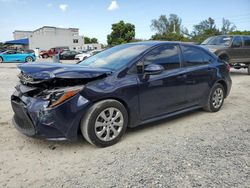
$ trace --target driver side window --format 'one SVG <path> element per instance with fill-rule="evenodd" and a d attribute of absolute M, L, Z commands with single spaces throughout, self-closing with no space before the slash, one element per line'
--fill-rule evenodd
<path fill-rule="evenodd" d="M 14 51 L 9 51 L 6 53 L 10 55 L 11 54 L 16 54 L 16 52 Z"/>
<path fill-rule="evenodd" d="M 158 47 L 147 54 L 144 58 L 144 67 L 145 67 L 150 64 L 157 64 L 163 66 L 165 70 L 170 70 L 180 68 L 180 59 L 178 51 L 178 47 L 174 45 L 165 45 Z"/>

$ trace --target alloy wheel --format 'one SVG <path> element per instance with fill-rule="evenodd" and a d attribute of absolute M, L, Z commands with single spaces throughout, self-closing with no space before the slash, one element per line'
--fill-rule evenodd
<path fill-rule="evenodd" d="M 220 108 L 223 102 L 224 94 L 222 88 L 217 88 L 214 92 L 212 98 L 212 103 L 213 107 L 217 109 Z"/>
<path fill-rule="evenodd" d="M 30 57 L 27 57 L 26 61 L 28 62 L 32 62 L 34 60 Z"/>
<path fill-rule="evenodd" d="M 119 109 L 112 107 L 110 107 L 105 109 L 97 116 L 95 123 L 95 133 L 98 138 L 103 141 L 110 141 L 118 137 L 122 130 L 124 125 L 124 118 L 121 111 Z"/>

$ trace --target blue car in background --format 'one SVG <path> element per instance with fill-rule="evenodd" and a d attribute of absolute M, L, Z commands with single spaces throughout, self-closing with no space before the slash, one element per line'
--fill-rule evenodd
<path fill-rule="evenodd" d="M 25 62 L 32 62 L 36 60 L 36 57 L 34 53 L 24 52 L 12 50 L 8 50 L 6 51 L 5 51 L 1 53 L 0 54 L 0 63 L 9 62 L 20 62 L 24 63 Z"/>

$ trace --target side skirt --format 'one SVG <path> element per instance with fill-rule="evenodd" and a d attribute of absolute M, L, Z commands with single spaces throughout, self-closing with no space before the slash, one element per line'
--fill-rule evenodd
<path fill-rule="evenodd" d="M 145 124 L 160 120 L 168 118 L 174 116 L 184 113 L 198 109 L 202 108 L 202 106 L 191 106 L 193 107 L 186 108 L 182 110 L 177 111 L 169 113 L 168 114 L 156 117 L 140 122 L 140 124 L 135 126 L 132 127 L 134 127 Z"/>

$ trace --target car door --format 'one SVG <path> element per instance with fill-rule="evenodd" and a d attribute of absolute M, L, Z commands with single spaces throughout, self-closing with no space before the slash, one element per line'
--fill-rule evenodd
<path fill-rule="evenodd" d="M 250 64 L 250 36 L 243 36 L 243 41 L 244 47 L 243 45 L 244 55 L 243 53 L 244 56 L 244 60 L 245 58 L 244 62 L 249 62 Z"/>
<path fill-rule="evenodd" d="M 61 54 L 59 54 L 63 57 L 61 58 L 66 60 L 70 58 L 71 52 L 63 52 Z"/>
<path fill-rule="evenodd" d="M 227 48 L 229 49 L 227 50 L 230 58 L 230 63 L 237 63 L 244 62 L 244 50 L 243 46 L 242 37 L 240 36 L 234 36 L 233 40 L 231 44 L 231 47 Z"/>
<path fill-rule="evenodd" d="M 77 54 L 77 52 L 73 51 L 72 51 L 69 59 L 71 60 L 75 59 L 74 58 Z"/>
<path fill-rule="evenodd" d="M 15 61 L 16 57 L 16 51 L 10 50 L 4 53 L 6 54 L 4 55 L 6 63 L 7 62 L 15 62 L 16 60 Z"/>
<path fill-rule="evenodd" d="M 163 66 L 165 70 L 161 73 L 156 75 L 145 76 L 145 74 L 138 74 L 139 90 L 139 99 L 140 111 L 141 119 L 144 120 L 169 113 L 180 109 L 184 107 L 185 103 L 185 97 L 186 89 L 185 80 L 184 76 L 182 72 L 181 63 L 180 50 L 178 45 L 163 45 L 154 49 L 144 56 L 142 60 L 138 63 L 138 67 L 142 66 L 144 68 L 137 68 L 142 70 L 150 64 L 158 64 Z"/>
<path fill-rule="evenodd" d="M 13 55 L 13 61 L 18 62 L 24 62 L 27 55 L 28 54 L 25 54 L 19 51 L 15 51 L 17 52 Z"/>
<path fill-rule="evenodd" d="M 214 68 L 213 64 L 216 60 L 215 57 L 214 57 L 210 54 L 206 50 L 199 47 L 188 45 L 181 45 L 182 52 L 184 59 L 185 74 L 187 75 L 186 80 L 187 87 L 186 100 L 188 102 L 189 106 L 193 106 L 201 104 L 201 103 L 207 96 L 210 90 L 213 79 L 216 75 L 216 68 Z"/>

